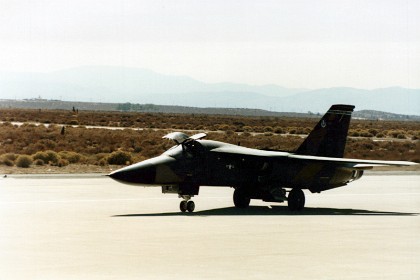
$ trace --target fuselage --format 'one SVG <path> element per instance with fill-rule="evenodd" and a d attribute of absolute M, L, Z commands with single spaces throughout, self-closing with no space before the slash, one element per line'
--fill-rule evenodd
<path fill-rule="evenodd" d="M 187 184 L 202 186 L 240 186 L 248 188 L 266 188 L 283 187 L 309 189 L 316 192 L 344 185 L 358 176 L 352 169 L 344 168 L 337 168 L 326 162 L 309 162 L 298 160 L 292 158 L 293 153 L 252 149 L 221 142 L 209 140 L 198 140 L 175 146 L 157 157 L 125 167 L 110 174 L 112 178 L 121 182 L 135 185 L 164 186 Z"/>

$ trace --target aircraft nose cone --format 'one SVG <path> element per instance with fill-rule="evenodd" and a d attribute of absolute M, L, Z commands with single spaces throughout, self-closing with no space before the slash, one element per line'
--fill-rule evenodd
<path fill-rule="evenodd" d="M 123 183 L 134 184 L 154 184 L 156 177 L 156 167 L 151 164 L 146 164 L 138 163 L 140 164 L 135 164 L 115 171 L 109 174 L 108 176 L 115 180 Z"/>

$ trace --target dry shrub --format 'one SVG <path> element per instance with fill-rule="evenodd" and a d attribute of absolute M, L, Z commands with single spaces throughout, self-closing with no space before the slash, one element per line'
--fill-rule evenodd
<path fill-rule="evenodd" d="M 17 167 L 26 168 L 30 167 L 30 166 L 32 163 L 33 162 L 31 157 L 27 155 L 19 155 L 16 161 L 16 165 Z"/>
<path fill-rule="evenodd" d="M 35 165 L 40 166 L 42 166 L 46 163 L 41 159 L 36 159 L 34 162 Z"/>
<path fill-rule="evenodd" d="M 369 131 L 363 130 L 360 132 L 360 136 L 362 137 L 366 137 L 368 138 L 373 137 L 373 133 L 372 135 Z"/>
<path fill-rule="evenodd" d="M 58 154 L 61 159 L 65 159 L 66 160 L 70 163 L 78 163 L 82 161 L 84 161 L 84 157 L 80 154 L 75 152 L 67 151 L 60 151 Z"/>
<path fill-rule="evenodd" d="M 12 166 L 14 165 L 14 162 L 16 158 L 16 155 L 14 154 L 10 154 L 11 153 L 7 154 L 3 154 L 0 158 L 0 163 L 1 165 Z"/>
<path fill-rule="evenodd" d="M 244 132 L 251 132 L 252 131 L 252 127 L 248 126 L 243 126 L 242 128 Z"/>
<path fill-rule="evenodd" d="M 66 123 L 69 125 L 77 125 L 80 123 L 76 120 L 71 120 Z"/>
<path fill-rule="evenodd" d="M 2 123 L 2 126 L 7 127 L 12 127 L 13 126 L 11 122 L 7 121 L 6 121 Z"/>
<path fill-rule="evenodd" d="M 407 133 L 403 130 L 392 130 L 387 133 L 394 138 L 403 139 L 405 139 L 405 135 Z M 404 138 L 400 138 L 400 137 L 404 137 Z"/>
<path fill-rule="evenodd" d="M 107 159 L 108 163 L 114 165 L 123 165 L 130 164 L 132 161 L 132 157 L 130 153 L 122 151 L 116 151 L 112 153 L 107 157 Z"/>
<path fill-rule="evenodd" d="M 55 151 L 50 150 L 46 151 L 48 161 L 46 161 L 53 165 L 56 165 L 58 162 L 60 158 L 58 154 Z"/>
<path fill-rule="evenodd" d="M 46 152 L 40 151 L 38 152 L 37 152 L 32 156 L 35 161 L 40 160 L 42 160 L 44 164 L 45 163 L 48 162 L 48 156 Z"/>
<path fill-rule="evenodd" d="M 5 156 L 8 154 L 6 154 L 0 157 L 0 164 L 2 164 L 8 166 L 13 166 L 14 164 L 14 160 L 11 160 Z"/>
<path fill-rule="evenodd" d="M 95 163 L 95 165 L 104 166 L 108 165 L 108 161 L 104 158 L 101 159 Z"/>
<path fill-rule="evenodd" d="M 69 163 L 69 161 L 65 159 L 59 159 L 57 163 L 57 166 L 60 167 L 67 166 Z"/>
<path fill-rule="evenodd" d="M 36 153 L 32 156 L 34 160 L 41 160 L 45 163 L 48 163 L 52 165 L 57 165 L 58 161 L 59 161 L 60 157 L 55 151 L 49 150 L 47 151 L 40 151 Z"/>
<path fill-rule="evenodd" d="M 13 162 L 17 159 L 18 155 L 17 155 L 13 153 L 7 153 L 3 155 L 3 159 L 4 158 Z"/>
<path fill-rule="evenodd" d="M 14 162 L 7 159 L 6 159 L 2 161 L 4 165 L 9 166 L 14 166 Z"/>
<path fill-rule="evenodd" d="M 289 128 L 288 132 L 290 133 L 288 134 L 297 134 L 297 130 L 294 128 Z"/>
<path fill-rule="evenodd" d="M 274 130 L 275 133 L 279 134 L 283 134 L 285 132 L 283 128 L 281 127 L 275 127 Z"/>

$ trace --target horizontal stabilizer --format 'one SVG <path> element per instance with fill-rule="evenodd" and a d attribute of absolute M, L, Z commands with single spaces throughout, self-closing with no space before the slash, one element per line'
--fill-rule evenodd
<path fill-rule="evenodd" d="M 369 169 L 373 167 L 386 166 L 414 166 L 418 164 L 414 162 L 404 161 L 394 161 L 372 160 L 355 159 L 341 158 L 319 157 L 315 156 L 295 155 L 290 155 L 287 157 L 302 160 L 313 161 L 326 162 L 335 163 L 347 167 L 359 169 Z"/>

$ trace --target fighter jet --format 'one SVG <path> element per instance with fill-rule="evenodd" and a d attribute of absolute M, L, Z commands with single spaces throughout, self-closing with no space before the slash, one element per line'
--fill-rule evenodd
<path fill-rule="evenodd" d="M 349 105 L 333 105 L 321 119 L 296 151 L 292 152 L 253 149 L 222 142 L 202 139 L 207 135 L 203 133 L 190 136 L 180 132 L 173 132 L 162 137 L 174 141 L 175 145 L 161 155 L 117 170 L 107 175 L 121 183 L 143 186 L 160 186 L 163 193 L 170 193 L 177 194 L 182 200 L 179 207 L 182 212 L 193 212 L 196 204 L 190 199 L 199 194 L 200 186 L 225 186 L 234 188 L 233 199 L 234 205 L 239 208 L 247 208 L 252 198 L 269 202 L 287 202 L 290 211 L 298 211 L 303 209 L 305 204 L 304 188 L 315 194 L 331 189 L 344 186 L 362 177 L 364 170 L 377 166 L 409 166 L 417 163 L 405 161 L 387 161 L 352 159 L 343 158 L 350 120 L 355 106 Z"/>

